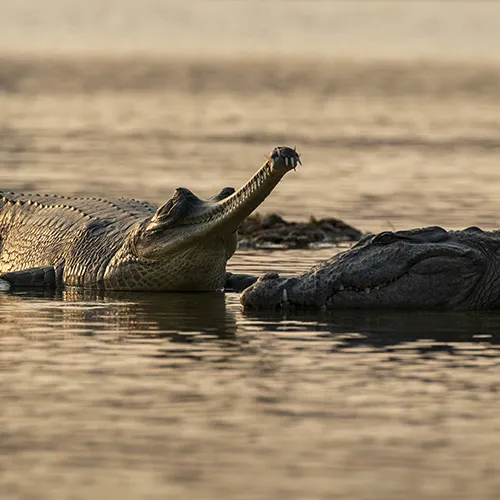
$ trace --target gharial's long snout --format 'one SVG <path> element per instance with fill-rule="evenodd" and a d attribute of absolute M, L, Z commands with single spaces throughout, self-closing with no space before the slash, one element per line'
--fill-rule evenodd
<path fill-rule="evenodd" d="M 276 186 L 284 175 L 291 170 L 296 168 L 301 162 L 300 156 L 295 149 L 285 146 L 273 148 L 266 162 L 249 181 L 237 191 L 230 196 L 221 201 L 210 211 L 209 220 L 225 230 L 236 230 L 240 223 L 258 207 L 263 202 Z"/>
<path fill-rule="evenodd" d="M 226 188 L 216 197 L 210 200 L 201 200 L 187 189 L 178 189 L 175 196 L 159 209 L 140 233 L 135 243 L 135 247 L 138 254 L 147 258 L 160 258 L 172 252 L 191 245 L 194 241 L 210 235 L 224 237 L 235 232 L 242 221 L 260 205 L 272 191 L 286 173 L 301 164 L 300 156 L 294 148 L 282 146 L 273 149 L 262 167 L 237 191 Z"/>

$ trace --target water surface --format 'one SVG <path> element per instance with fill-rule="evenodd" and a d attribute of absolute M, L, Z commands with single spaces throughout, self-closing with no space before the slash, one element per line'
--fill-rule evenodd
<path fill-rule="evenodd" d="M 499 404 L 500 314 L 494 313 L 461 313 L 342 311 L 327 313 L 242 312 L 237 294 L 208 293 L 186 294 L 93 293 L 68 290 L 60 294 L 0 294 L 0 429 L 1 498 L 60 498 L 108 497 L 118 498 L 298 498 L 495 498 L 499 487 L 497 471 L 500 429 Z M 309 266 L 310 252 L 280 252 L 271 255 L 285 273 Z M 236 268 L 253 261 L 253 271 L 265 271 L 255 263 L 255 253 L 242 253 L 236 260 Z"/>
<path fill-rule="evenodd" d="M 240 186 L 252 175 L 275 145 L 297 145 L 305 166 L 287 175 L 259 211 L 275 211 L 292 220 L 335 215 L 367 232 L 429 225 L 498 227 L 500 172 L 500 127 L 499 4 L 495 2 L 294 1 L 238 2 L 97 1 L 49 0 L 45 2 L 0 1 L 0 190 L 91 196 L 127 196 L 163 204 L 179 185 L 207 198 L 226 186 Z M 499 314 L 353 311 L 243 313 L 237 294 L 94 294 L 68 290 L 58 294 L 0 294 L 0 498 L 5 499 L 321 499 L 498 499 L 500 494 Z M 229 263 L 230 271 L 260 274 L 273 270 L 291 276 L 339 251 L 331 248 L 311 251 L 239 251 Z"/>

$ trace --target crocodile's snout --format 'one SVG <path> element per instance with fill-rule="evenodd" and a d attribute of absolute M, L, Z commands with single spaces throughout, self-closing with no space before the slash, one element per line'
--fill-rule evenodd
<path fill-rule="evenodd" d="M 263 307 L 276 307 L 285 305 L 288 301 L 288 293 L 286 287 L 287 280 L 284 278 L 280 278 L 278 273 L 272 272 L 273 273 L 268 273 L 261 277 L 251 286 L 242 293 L 240 300 L 243 306 L 256 309 Z"/>

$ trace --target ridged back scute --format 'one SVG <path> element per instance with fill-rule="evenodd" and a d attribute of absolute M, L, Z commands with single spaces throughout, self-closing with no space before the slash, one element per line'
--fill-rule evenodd
<path fill-rule="evenodd" d="M 153 204 L 132 199 L 119 198 L 117 199 L 107 199 L 96 197 L 75 197 L 47 194 L 30 194 L 7 192 L 0 191 L 0 210 L 6 205 L 18 202 L 21 204 L 27 203 L 32 204 L 38 203 L 40 205 L 77 210 L 92 218 L 102 218 L 111 219 L 117 221 L 130 218 L 136 219 L 150 217 L 156 212 L 157 206 Z"/>
<path fill-rule="evenodd" d="M 111 258 L 126 239 L 137 222 L 150 218 L 156 211 L 155 205 L 127 199 L 109 200 L 98 198 L 75 198 L 55 195 L 0 192 L 0 273 L 45 266 L 61 265 L 68 261 L 70 254 L 73 265 L 84 274 Z M 71 272 L 68 267 L 65 272 Z"/>

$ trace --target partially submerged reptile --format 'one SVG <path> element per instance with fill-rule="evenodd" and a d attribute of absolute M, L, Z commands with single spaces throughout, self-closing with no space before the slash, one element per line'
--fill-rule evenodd
<path fill-rule="evenodd" d="M 171 199 L 159 208 L 151 204 L 128 199 L 108 200 L 97 198 L 75 198 L 52 195 L 30 195 L 0 192 L 0 283 L 4 289 L 22 286 L 34 287 L 39 286 L 50 287 L 71 286 L 112 290 L 175 291 L 205 291 L 225 288 L 241 289 L 255 280 L 251 277 L 226 274 L 226 263 L 236 249 L 238 226 L 271 192 L 285 174 L 300 163 L 300 157 L 293 148 L 278 147 L 273 150 L 264 164 L 250 180 L 236 192 L 233 188 L 225 188 L 211 200 L 201 200 L 186 188 L 178 188 Z"/>
<path fill-rule="evenodd" d="M 467 309 L 471 310 L 500 308 L 500 231 L 486 232 L 474 226 L 461 231 L 447 231 L 439 227 L 428 227 L 408 231 L 384 232 L 377 235 L 368 235 L 350 249 L 312 268 L 300 276 L 282 279 L 277 273 L 268 273 L 243 292 L 240 300 L 244 306 L 250 308 L 283 307 L 337 309 L 347 308 L 420 309 Z"/>

